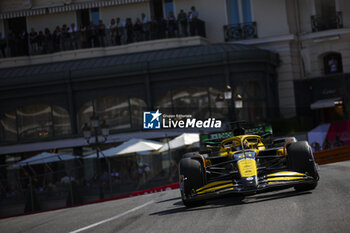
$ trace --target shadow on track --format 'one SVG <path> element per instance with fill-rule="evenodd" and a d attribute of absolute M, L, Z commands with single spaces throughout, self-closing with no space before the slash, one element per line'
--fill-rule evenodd
<path fill-rule="evenodd" d="M 170 201 L 177 200 L 181 199 L 181 197 L 177 197 L 175 198 L 167 199 L 165 200 L 159 201 L 156 203 L 162 203 Z"/>
<path fill-rule="evenodd" d="M 311 192 L 298 192 L 294 191 L 287 191 L 275 193 L 263 194 L 259 194 L 252 196 L 248 196 L 246 197 L 242 195 L 229 195 L 208 200 L 204 205 L 198 206 L 190 208 L 185 207 L 181 200 L 172 204 L 175 206 L 179 206 L 179 207 L 162 211 L 152 213 L 149 215 L 166 215 L 179 213 L 181 212 L 198 211 L 210 209 L 222 208 L 237 205 L 253 204 L 255 203 L 275 200 L 279 199 L 308 194 L 311 194 Z M 170 201 L 179 199 L 181 198 L 173 198 L 158 202 L 158 203 Z"/>

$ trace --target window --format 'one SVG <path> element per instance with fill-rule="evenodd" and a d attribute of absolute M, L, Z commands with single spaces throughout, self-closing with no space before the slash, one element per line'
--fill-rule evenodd
<path fill-rule="evenodd" d="M 55 136 L 67 135 L 71 134 L 71 126 L 70 117 L 67 111 L 61 107 L 44 104 L 34 104 L 20 107 L 14 111 L 9 112 L 3 115 L 0 120 L 0 141 L 4 141 L 9 142 L 26 139 L 30 139 L 50 137 Z"/>
<path fill-rule="evenodd" d="M 139 128 L 143 127 L 143 112 L 147 110 L 147 105 L 142 99 L 134 98 L 130 98 L 131 115 L 132 124 L 133 128 Z"/>
<path fill-rule="evenodd" d="M 324 70 L 325 74 L 340 73 L 343 71 L 342 62 L 342 58 L 340 53 L 327 53 L 323 58 L 324 66 Z"/>
<path fill-rule="evenodd" d="M 228 0 L 228 10 L 229 20 L 231 24 L 250 23 L 252 22 L 251 3 L 250 0 Z"/>
<path fill-rule="evenodd" d="M 91 19 L 95 25 L 98 25 L 99 23 L 100 17 L 99 8 L 95 8 L 91 9 Z"/>
<path fill-rule="evenodd" d="M 315 0 L 316 13 L 323 18 L 330 18 L 335 17 L 336 11 L 335 0 Z"/>
<path fill-rule="evenodd" d="M 3 117 L 1 117 L 0 124 L 0 135 L 1 141 L 5 141 L 9 142 L 13 141 L 17 141 L 17 132 L 16 115 L 16 111 L 5 113 Z"/>
<path fill-rule="evenodd" d="M 81 10 L 78 10 L 76 16 L 77 16 L 77 20 L 78 26 L 88 27 L 90 24 L 90 14 L 89 9 L 85 9 Z"/>
<path fill-rule="evenodd" d="M 136 98 L 130 98 L 126 96 L 108 96 L 104 97 L 101 97 L 89 102 L 82 106 L 78 112 L 78 122 L 80 133 L 85 125 L 83 124 L 90 122 L 90 117 L 95 114 L 108 125 L 109 129 L 114 130 L 134 128 L 138 128 L 138 129 L 142 127 L 142 113 L 147 109 L 147 105 L 142 99 Z"/>
<path fill-rule="evenodd" d="M 43 104 L 32 105 L 24 106 L 18 109 L 17 110 L 17 120 L 19 136 L 21 138 L 29 138 L 44 137 L 53 136 L 52 117 L 51 106 Z"/>
<path fill-rule="evenodd" d="M 66 135 L 70 134 L 71 132 L 71 126 L 70 119 L 69 115 L 66 110 L 58 106 L 52 106 L 52 110 L 53 128 L 55 136 Z"/>
<path fill-rule="evenodd" d="M 314 0 L 313 3 L 314 3 L 313 8 L 314 6 L 313 13 L 314 15 L 311 16 L 312 27 L 312 31 L 314 32 L 331 29 L 342 28 L 343 26 L 342 12 L 340 12 L 338 8 L 337 10 L 339 4 L 336 3 L 337 0 Z"/>
<path fill-rule="evenodd" d="M 165 14 L 167 18 L 169 16 L 169 12 L 173 12 L 175 16 L 174 8 L 173 1 L 173 0 L 166 0 L 164 1 L 165 5 Z"/>
<path fill-rule="evenodd" d="M 226 117 L 227 111 L 227 104 L 224 100 L 223 96 L 223 92 L 214 88 L 194 87 L 187 88 L 182 88 L 174 91 L 170 91 L 160 99 L 158 101 L 155 108 L 160 110 L 163 114 L 188 114 L 195 118 L 200 119 L 205 119 L 209 117 L 214 117 L 218 119 Z"/>
<path fill-rule="evenodd" d="M 250 0 L 242 0 L 241 4 L 242 4 L 243 23 L 248 23 L 252 22 L 251 5 Z"/>
<path fill-rule="evenodd" d="M 239 10 L 238 0 L 228 0 L 229 16 L 231 25 L 232 24 L 238 24 L 240 23 L 240 19 Z"/>
<path fill-rule="evenodd" d="M 231 41 L 247 39 L 257 38 L 257 27 L 256 22 L 253 22 L 252 15 L 251 4 L 251 0 L 227 0 L 228 17 L 229 25 L 224 25 L 224 33 L 225 41 Z"/>
<path fill-rule="evenodd" d="M 94 104 L 94 108 L 96 115 L 100 117 L 101 120 L 104 120 L 111 130 L 116 129 L 131 128 L 130 111 L 128 97 L 120 96 L 109 96 L 107 97 L 103 97 L 95 99 Z"/>

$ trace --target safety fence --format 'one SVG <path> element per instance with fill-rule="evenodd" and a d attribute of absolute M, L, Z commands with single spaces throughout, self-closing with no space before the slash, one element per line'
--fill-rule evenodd
<path fill-rule="evenodd" d="M 88 203 L 97 202 L 119 196 L 133 196 L 155 191 L 161 191 L 153 187 L 161 187 L 178 181 L 178 161 L 186 151 L 185 149 L 171 151 L 170 155 L 168 152 L 144 155 L 135 154 L 126 156 L 120 156 L 108 158 L 100 158 L 98 163 L 96 158 L 92 159 L 86 159 L 82 158 L 71 160 L 52 163 L 45 163 L 16 167 L 9 164 L 0 166 L 0 217 L 15 215 L 52 209 L 56 209 Z"/>
<path fill-rule="evenodd" d="M 102 201 L 113 200 L 155 192 L 177 187 L 168 185 L 178 181 L 178 169 L 177 165 L 183 154 L 187 152 L 185 149 L 175 151 L 148 155 L 133 155 L 100 159 L 100 168 L 97 169 L 97 159 L 85 159 L 81 158 L 72 160 L 46 164 L 45 163 L 28 166 L 14 167 L 9 164 L 0 166 L 0 217 L 9 216 L 14 216 L 26 213 L 57 209 Z M 331 163 L 350 160 L 350 146 L 344 146 L 314 153 L 316 162 L 321 165 Z"/>

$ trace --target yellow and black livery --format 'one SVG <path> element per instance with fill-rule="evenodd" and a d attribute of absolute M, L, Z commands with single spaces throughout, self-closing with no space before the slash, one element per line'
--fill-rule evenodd
<path fill-rule="evenodd" d="M 179 170 L 180 190 L 183 202 L 187 206 L 192 206 L 202 202 L 210 197 L 228 193 L 241 193 L 249 195 L 265 191 L 293 187 L 298 191 L 315 189 L 319 178 L 311 149 L 309 145 L 306 141 L 298 141 L 294 138 L 285 138 L 276 140 L 283 143 L 267 145 L 263 143 L 260 136 L 256 135 L 239 135 L 222 140 L 219 144 L 219 150 L 215 153 L 209 150 L 197 153 L 187 153 L 181 160 L 179 166 Z"/>

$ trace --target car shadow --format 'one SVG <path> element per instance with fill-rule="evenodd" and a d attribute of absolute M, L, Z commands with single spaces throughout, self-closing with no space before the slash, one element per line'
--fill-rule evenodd
<path fill-rule="evenodd" d="M 162 203 L 176 200 L 180 200 L 182 198 L 180 197 L 175 197 L 177 198 L 172 198 L 160 201 L 156 202 L 158 203 Z"/>
<path fill-rule="evenodd" d="M 184 212 L 201 211 L 211 209 L 221 208 L 238 205 L 247 205 L 256 203 L 269 201 L 297 196 L 313 193 L 309 191 L 305 192 L 298 192 L 294 191 L 279 191 L 278 193 L 258 194 L 255 196 L 249 196 L 245 197 L 245 196 L 236 194 L 210 199 L 204 204 L 202 205 L 189 208 L 183 205 L 182 201 L 178 201 L 172 204 L 177 207 L 158 212 L 150 213 L 150 215 L 156 215 L 160 216 L 165 215 L 169 215 Z M 158 203 L 176 200 L 181 198 L 173 198 L 165 200 L 156 203 Z"/>

